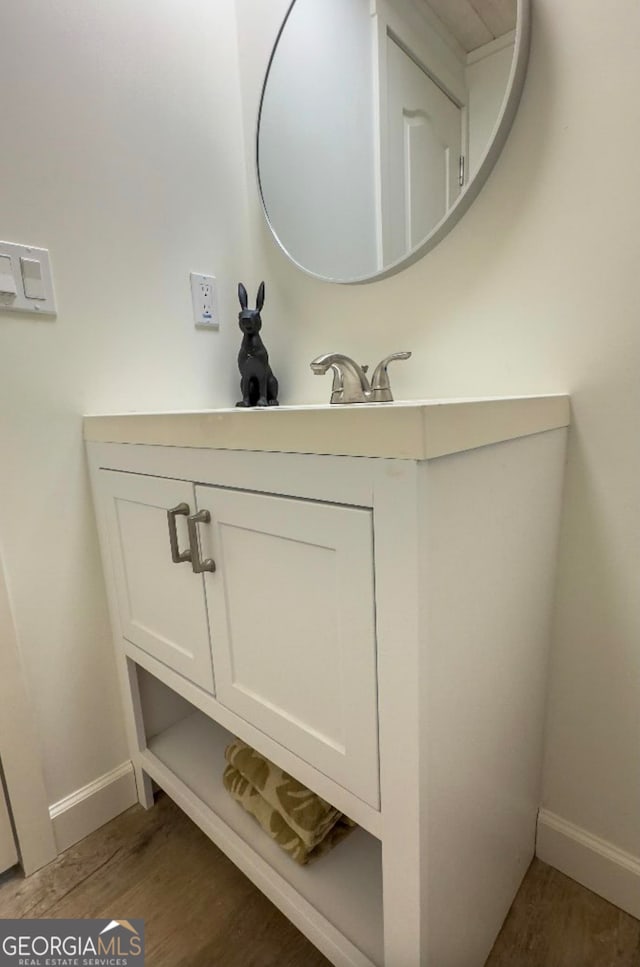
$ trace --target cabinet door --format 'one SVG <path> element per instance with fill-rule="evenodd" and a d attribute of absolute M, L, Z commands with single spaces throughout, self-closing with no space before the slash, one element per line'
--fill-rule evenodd
<path fill-rule="evenodd" d="M 202 574 L 194 574 L 190 562 L 174 563 L 171 557 L 167 511 L 181 503 L 188 504 L 190 514 L 195 512 L 193 484 L 182 481 L 104 470 L 101 474 L 101 484 L 108 520 L 108 530 L 121 629 L 124 637 L 198 685 L 213 693 L 213 675 L 204 590 Z M 186 516 L 175 516 L 180 551 L 188 548 Z"/>
<path fill-rule="evenodd" d="M 218 700 L 368 803 L 379 806 L 377 719 L 377 691 L 373 567 L 372 516 L 370 510 L 210 487 L 196 487 L 197 508 L 210 511 L 211 523 L 201 527 L 202 553 L 215 559 L 217 571 L 206 575 L 206 587 Z"/>

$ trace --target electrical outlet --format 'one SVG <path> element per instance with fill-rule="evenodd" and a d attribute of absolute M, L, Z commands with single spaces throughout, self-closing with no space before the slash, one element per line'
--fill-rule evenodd
<path fill-rule="evenodd" d="M 219 329 L 220 324 L 217 303 L 216 279 L 212 276 L 192 273 L 190 275 L 194 322 L 196 328 Z"/>

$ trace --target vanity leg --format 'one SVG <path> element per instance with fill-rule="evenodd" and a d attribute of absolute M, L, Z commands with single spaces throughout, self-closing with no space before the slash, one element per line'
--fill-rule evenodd
<path fill-rule="evenodd" d="M 154 804 L 152 781 L 142 768 L 139 762 L 139 754 L 146 746 L 146 741 L 137 673 L 135 663 L 123 654 L 122 658 L 124 685 L 123 694 L 130 751 L 134 771 L 138 801 L 146 809 L 151 808 Z"/>
<path fill-rule="evenodd" d="M 152 781 L 140 766 L 134 766 L 135 779 L 139 803 L 146 809 L 152 808 L 154 804 L 154 798 Z"/>
<path fill-rule="evenodd" d="M 383 818 L 382 854 L 385 967 L 426 967 L 423 931 L 424 925 L 423 827 L 421 809 L 421 723 L 420 666 L 422 645 L 420 634 L 422 569 L 420 556 L 421 520 L 419 512 L 419 481 L 416 466 L 408 461 L 400 467 L 379 460 L 379 473 L 376 481 L 374 511 L 378 657 L 378 691 L 381 802 Z"/>

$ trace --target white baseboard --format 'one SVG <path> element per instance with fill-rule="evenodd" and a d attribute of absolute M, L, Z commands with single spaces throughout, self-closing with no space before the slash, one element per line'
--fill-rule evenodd
<path fill-rule="evenodd" d="M 640 858 L 625 852 L 606 841 L 546 810 L 540 810 L 538 818 L 536 853 L 539 858 L 635 917 L 640 919 Z"/>
<path fill-rule="evenodd" d="M 57 848 L 60 853 L 73 845 L 137 802 L 136 784 L 132 763 L 128 761 L 49 807 Z"/>

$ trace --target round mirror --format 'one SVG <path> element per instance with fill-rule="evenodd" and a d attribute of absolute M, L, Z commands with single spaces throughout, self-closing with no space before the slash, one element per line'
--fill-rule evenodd
<path fill-rule="evenodd" d="M 524 79 L 529 45 L 529 0 L 294 0 L 282 25 L 271 59 L 263 88 L 257 132 L 258 177 L 265 216 L 280 247 L 301 268 L 314 276 L 337 282 L 364 282 L 390 275 L 419 258 L 444 237 L 476 197 L 501 150 L 515 114 Z"/>

